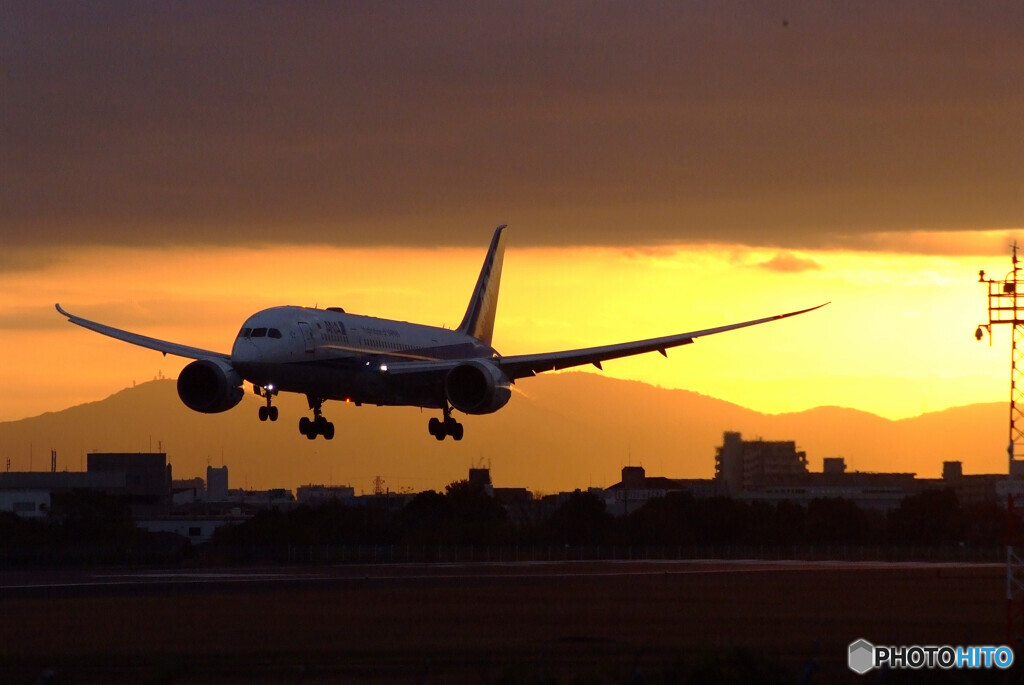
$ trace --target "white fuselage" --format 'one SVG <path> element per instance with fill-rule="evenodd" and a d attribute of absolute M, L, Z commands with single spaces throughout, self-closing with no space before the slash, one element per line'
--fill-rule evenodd
<path fill-rule="evenodd" d="M 470 336 L 442 328 L 346 313 L 339 309 L 317 309 L 293 306 L 281 306 L 260 311 L 247 319 L 233 345 L 230 362 L 246 381 L 265 388 L 301 393 L 324 400 L 340 400 L 379 405 L 409 405 L 433 408 L 445 407 L 446 398 L 444 386 L 436 374 L 392 376 L 387 373 L 388 363 L 453 359 L 490 358 L 496 354 L 493 348 Z"/>

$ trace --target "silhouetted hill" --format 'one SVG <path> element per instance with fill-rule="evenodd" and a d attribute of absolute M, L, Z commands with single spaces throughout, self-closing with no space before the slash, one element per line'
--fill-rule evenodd
<path fill-rule="evenodd" d="M 745 437 L 795 441 L 807 452 L 812 470 L 820 470 L 823 456 L 844 456 L 849 470 L 917 472 L 920 476 L 938 477 L 942 460 L 963 460 L 965 473 L 1005 472 L 1006 408 L 1002 403 L 971 405 L 895 422 L 849 408 L 823 407 L 792 414 L 766 415 L 707 396 L 587 373 L 549 374 L 520 381 L 509 405 L 494 416 L 460 417 L 466 428 L 465 440 L 437 442 L 427 434 L 426 422 L 433 413 L 406 408 L 381 408 L 328 403 L 324 413 L 337 425 L 336 439 L 309 441 L 297 432 L 297 420 L 308 413 L 304 397 L 280 396 L 281 421 L 261 424 L 256 417 L 260 399 L 249 394 L 239 407 L 219 415 L 199 415 L 181 405 L 172 380 L 151 381 L 99 401 L 15 422 L 0 423 L 0 459 L 11 458 L 13 470 L 28 470 L 31 449 L 34 470 L 48 469 L 50 448 L 58 450 L 58 470 L 79 470 L 89 451 L 167 451 L 176 478 L 204 475 L 207 464 L 230 466 L 231 487 L 294 487 L 307 483 L 349 483 L 368 492 L 375 476 L 382 476 L 390 490 L 438 489 L 464 476 L 470 466 L 489 463 L 496 486 L 524 486 L 545 492 L 617 483 L 623 464 L 643 464 L 650 474 L 674 477 L 712 477 L 715 449 L 726 430 L 741 431 Z"/>

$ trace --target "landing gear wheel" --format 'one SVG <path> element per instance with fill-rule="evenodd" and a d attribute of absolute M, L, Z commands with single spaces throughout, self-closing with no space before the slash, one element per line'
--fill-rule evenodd
<path fill-rule="evenodd" d="M 443 421 L 433 416 L 428 423 L 428 432 L 439 441 L 443 441 L 448 435 L 452 436 L 454 440 L 458 441 L 462 440 L 464 433 L 463 426 L 451 416 L 451 408 L 445 408 Z"/>
<path fill-rule="evenodd" d="M 443 423 L 445 434 L 452 436 L 455 441 L 459 441 L 463 438 L 464 432 L 463 425 L 449 415 L 445 419 Z"/>
<path fill-rule="evenodd" d="M 256 395 L 266 398 L 266 404 L 259 408 L 259 421 L 264 422 L 268 420 L 272 421 L 276 421 L 279 415 L 277 407 L 272 406 L 272 399 L 278 392 L 272 385 L 265 388 L 254 384 L 253 388 Z"/>
<path fill-rule="evenodd" d="M 437 417 L 432 417 L 428 423 L 428 432 L 439 441 L 443 441 L 446 434 L 442 423 Z"/>
<path fill-rule="evenodd" d="M 335 434 L 335 429 L 334 424 L 326 420 L 321 413 L 322 401 L 318 399 L 307 396 L 311 408 L 314 412 L 314 418 L 302 417 L 299 422 L 299 432 L 310 440 L 314 440 L 318 435 L 322 435 L 328 440 L 332 440 Z"/>
<path fill-rule="evenodd" d="M 325 430 L 328 423 L 325 418 L 321 416 L 317 416 L 312 423 L 313 427 L 313 432 L 318 435 L 322 435 L 325 434 Z"/>

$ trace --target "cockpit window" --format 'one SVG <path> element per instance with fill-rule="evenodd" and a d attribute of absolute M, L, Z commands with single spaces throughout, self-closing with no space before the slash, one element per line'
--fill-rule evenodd
<path fill-rule="evenodd" d="M 275 339 L 283 339 L 283 334 L 278 328 L 267 328 L 263 327 L 259 328 L 243 327 L 240 332 L 238 338 L 254 338 L 269 337 Z"/>

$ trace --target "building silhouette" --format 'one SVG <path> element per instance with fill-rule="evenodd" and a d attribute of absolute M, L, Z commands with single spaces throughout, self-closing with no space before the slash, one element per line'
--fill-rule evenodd
<path fill-rule="evenodd" d="M 788 502 L 805 505 L 816 499 L 839 498 L 851 501 L 862 509 L 884 511 L 896 509 L 907 496 L 931 489 L 951 489 L 962 506 L 1005 504 L 1007 487 L 1024 492 L 1024 472 L 1016 474 L 1010 484 L 1004 474 L 964 475 L 960 461 L 943 462 L 943 476 L 938 479 L 920 479 L 914 473 L 900 472 L 883 473 L 848 471 L 843 457 L 825 457 L 821 473 L 808 471 L 806 452 L 798 450 L 794 441 L 744 440 L 739 432 L 724 432 L 722 445 L 715 449 L 715 477 L 711 479 L 676 479 L 648 476 L 641 466 L 627 466 L 622 468 L 622 480 L 602 491 L 607 510 L 617 516 L 625 515 L 639 508 L 650 499 L 676 492 L 686 492 L 695 497 L 726 496 L 743 501 Z"/>
<path fill-rule="evenodd" d="M 165 453 L 88 453 L 87 458 L 87 472 L 92 473 L 124 474 L 124 495 L 133 514 L 153 515 L 169 513 L 172 496 L 172 470 Z"/>
<path fill-rule="evenodd" d="M 795 441 L 767 441 L 761 440 L 745 441 L 739 432 L 725 432 L 723 438 L 723 446 L 716 448 L 715 463 L 715 479 L 724 482 L 729 494 L 735 495 L 769 486 L 787 483 L 808 473 L 806 453 L 797 450 Z"/>
<path fill-rule="evenodd" d="M 222 502 L 228 500 L 229 489 L 228 470 L 228 466 L 217 467 L 207 466 L 206 497 L 207 501 L 212 502 Z"/>
<path fill-rule="evenodd" d="M 167 514 L 171 509 L 171 468 L 164 453 L 89 453 L 87 457 L 87 472 L 12 472 L 0 473 L 0 511 L 12 511 L 26 517 L 41 517 L 46 515 L 51 505 L 52 496 L 75 491 L 94 491 L 121 497 L 134 515 Z"/>
<path fill-rule="evenodd" d="M 629 515 L 650 500 L 681 492 L 696 498 L 729 497 L 743 501 L 790 502 L 806 505 L 817 498 L 843 498 L 866 510 L 889 511 L 897 508 L 905 497 L 930 489 L 951 489 L 962 506 L 1005 505 L 1008 492 L 1024 493 L 1024 464 L 1010 481 L 1004 474 L 964 475 L 961 461 L 944 461 L 941 479 L 920 479 L 913 473 L 880 473 L 849 471 L 843 457 L 824 457 L 822 472 L 810 472 L 806 453 L 793 441 L 744 440 L 740 432 L 723 432 L 722 445 L 714 448 L 715 477 L 708 479 L 679 479 L 648 475 L 643 466 L 623 466 L 620 482 L 605 488 L 592 488 L 588 491 L 602 500 L 608 512 L 617 516 Z M 51 496 L 80 489 L 120 496 L 142 528 L 177 532 L 197 542 L 207 538 L 217 526 L 242 520 L 265 508 L 286 508 L 336 499 L 354 507 L 375 506 L 398 510 L 414 498 L 412 494 L 384 493 L 356 496 L 351 486 L 306 485 L 299 488 L 297 498 L 284 487 L 261 491 L 229 490 L 228 467 L 207 467 L 205 483 L 199 478 L 173 482 L 166 453 L 90 453 L 87 472 L 56 472 L 0 473 L 0 511 L 12 512 L 22 517 L 46 518 L 52 505 Z M 470 468 L 467 482 L 501 503 L 513 523 L 535 523 L 544 519 L 573 495 L 567 492 L 537 498 L 526 488 L 497 488 L 492 484 L 490 468 Z"/>
<path fill-rule="evenodd" d="M 332 500 L 337 500 L 341 502 L 347 502 L 355 497 L 355 489 L 351 486 L 327 486 L 323 485 L 309 484 L 297 488 L 296 495 L 296 501 L 301 504 L 308 505 L 315 505 Z"/>

